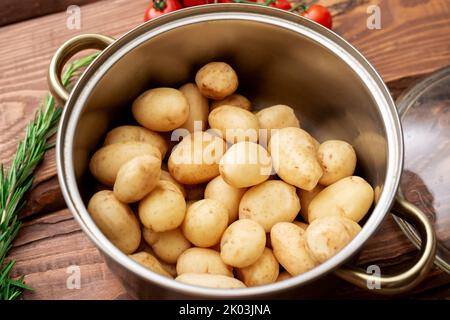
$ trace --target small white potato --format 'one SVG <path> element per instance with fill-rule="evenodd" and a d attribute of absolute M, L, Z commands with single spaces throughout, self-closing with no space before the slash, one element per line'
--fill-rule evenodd
<path fill-rule="evenodd" d="M 354 148 L 347 142 L 340 140 L 329 140 L 322 143 L 319 148 L 317 154 L 318 158 L 323 170 L 323 174 L 319 181 L 320 185 L 328 186 L 343 178 L 348 177 L 353 175 L 356 165 L 357 158 Z"/>
<path fill-rule="evenodd" d="M 180 128 L 184 128 L 191 132 L 198 131 L 202 131 L 206 130 L 207 120 L 208 120 L 209 108 L 208 99 L 202 96 L 196 85 L 192 83 L 188 83 L 179 88 L 184 95 L 188 102 L 189 106 L 189 115 L 185 123 L 182 124 Z"/>
<path fill-rule="evenodd" d="M 271 158 L 266 150 L 258 144 L 251 142 L 240 142 L 231 146 L 221 159 L 219 167 L 220 174 L 225 182 L 236 188 L 244 188 L 259 184 L 267 180 L 271 174 L 272 168 L 272 163 Z"/>
<path fill-rule="evenodd" d="M 280 222 L 273 226 L 271 233 L 271 240 L 274 254 L 279 263 L 293 276 L 307 272 L 317 265 L 316 261 L 310 255 L 306 247 L 305 236 L 305 232 L 303 229 L 292 223 L 284 222 Z"/>
<path fill-rule="evenodd" d="M 144 228 L 143 233 L 144 238 L 151 247 L 157 257 L 166 262 L 171 264 L 176 263 L 179 256 L 184 252 L 191 247 L 191 243 L 187 240 L 179 228 L 163 232 L 155 232 L 150 229 Z"/>
<path fill-rule="evenodd" d="M 263 253 L 257 261 L 251 265 L 243 268 L 237 269 L 237 277 L 249 287 L 263 285 L 273 283 L 276 281 L 279 274 L 279 265 L 271 249 L 265 247 Z"/>
<path fill-rule="evenodd" d="M 258 118 L 251 112 L 235 106 L 223 105 L 211 111 L 208 117 L 208 121 L 211 128 L 219 131 L 224 139 L 230 143 L 235 143 L 245 141 L 258 142 L 259 126 Z"/>
<path fill-rule="evenodd" d="M 203 66 L 197 73 L 195 77 L 195 81 L 202 95 L 208 98 L 219 100 L 231 95 L 238 87 L 238 78 L 236 73 L 231 66 L 223 62 L 212 62 Z"/>
<path fill-rule="evenodd" d="M 233 94 L 221 100 L 216 100 L 211 102 L 211 106 L 210 111 L 214 110 L 214 109 L 224 105 L 228 105 L 232 106 L 239 107 L 246 110 L 251 111 L 251 102 L 245 97 L 239 94 Z"/>
<path fill-rule="evenodd" d="M 279 129 L 289 127 L 300 127 L 299 121 L 295 114 L 294 110 L 290 107 L 286 105 L 276 105 L 263 109 L 256 113 L 256 117 L 258 118 L 260 129 L 267 131 L 262 136 L 267 137 L 261 141 L 266 143 L 270 140 L 272 129 Z"/>
<path fill-rule="evenodd" d="M 198 184 L 206 182 L 219 175 L 219 162 L 225 152 L 227 147 L 225 141 L 214 135 L 204 132 L 195 132 L 187 136 L 175 147 L 170 156 L 168 162 L 168 168 L 171 175 L 179 182 L 185 184 Z"/>
<path fill-rule="evenodd" d="M 113 192 L 108 190 L 96 192 L 89 201 L 87 209 L 97 226 L 102 232 L 118 249 L 127 254 L 134 252 L 139 246 L 141 239 L 141 232 L 138 220 L 128 205 L 121 202 L 115 197 Z"/>
<path fill-rule="evenodd" d="M 280 180 L 269 180 L 250 188 L 242 197 L 239 207 L 239 219 L 250 219 L 259 223 L 265 230 L 265 232 L 269 232 L 274 225 L 279 222 L 292 222 L 300 211 L 300 201 L 296 193 L 296 188 Z"/>
<path fill-rule="evenodd" d="M 218 243 L 228 224 L 228 210 L 222 203 L 212 199 L 204 199 L 194 203 L 188 208 L 182 227 L 182 231 L 187 239 L 196 246 L 201 247 L 210 247 Z"/>
<path fill-rule="evenodd" d="M 215 288 L 230 289 L 245 288 L 246 286 L 240 280 L 230 277 L 222 275 L 201 273 L 203 274 L 191 273 L 185 273 L 179 276 L 174 280 L 184 283 L 192 285 L 206 287 Z"/>
<path fill-rule="evenodd" d="M 325 188 L 315 196 L 309 205 L 308 212 L 308 219 L 309 223 L 320 217 L 332 215 L 338 215 L 343 216 L 357 222 L 361 220 L 369 210 L 373 202 L 374 196 L 374 192 L 371 186 L 363 178 L 356 176 L 351 176 L 342 179 L 331 185 Z"/>
<path fill-rule="evenodd" d="M 156 131 L 165 132 L 173 130 L 181 126 L 188 119 L 189 113 L 189 104 L 183 93 L 178 90 L 171 88 L 156 88 L 144 92 L 133 102 L 132 111 L 134 117 L 138 123 L 148 129 Z"/>
<path fill-rule="evenodd" d="M 130 258 L 152 271 L 159 274 L 172 279 L 172 275 L 166 271 L 159 261 L 154 256 L 147 252 L 141 251 L 143 252 L 140 252 L 129 255 Z"/>
<path fill-rule="evenodd" d="M 181 254 L 178 259 L 176 267 L 177 273 L 179 275 L 186 273 L 195 273 L 199 274 L 203 273 L 212 274 L 218 274 L 233 277 L 232 267 L 225 264 L 222 260 L 220 256 L 219 252 L 212 249 L 204 248 L 190 248 Z"/>
<path fill-rule="evenodd" d="M 165 170 L 161 170 L 160 179 L 160 180 L 164 181 L 168 181 L 173 183 L 180 191 L 183 195 L 185 198 L 186 196 L 186 192 L 184 186 L 177 181 L 171 176 L 169 172 Z"/>
<path fill-rule="evenodd" d="M 116 180 L 114 184 L 114 195 L 121 201 L 127 203 L 135 202 L 140 200 L 154 189 L 160 179 L 161 168 L 161 160 L 153 156 L 141 156 L 132 159 L 121 166 L 117 174 Z"/>
<path fill-rule="evenodd" d="M 158 148 L 150 144 L 142 142 L 124 142 L 122 143 L 116 143 L 105 146 L 96 151 L 90 160 L 89 167 L 92 174 L 98 181 L 107 186 L 113 186 L 119 170 L 123 164 L 136 157 L 145 155 L 149 156 L 153 156 L 161 160 L 161 154 Z"/>
<path fill-rule="evenodd" d="M 234 221 L 225 231 L 221 240 L 221 251 L 220 253 L 223 261 L 227 264 L 234 267 L 243 268 L 251 265 L 257 261 L 262 254 L 264 250 L 266 242 L 266 236 L 263 228 L 255 221 L 247 219 Z"/>
<path fill-rule="evenodd" d="M 126 125 L 115 128 L 108 132 L 104 142 L 104 146 L 116 143 L 127 142 L 142 142 L 150 144 L 156 147 L 160 150 L 162 159 L 164 158 L 166 153 L 168 149 L 168 145 L 165 139 L 158 133 L 139 126 Z"/>
<path fill-rule="evenodd" d="M 317 184 L 313 189 L 309 191 L 305 190 L 297 189 L 297 195 L 299 196 L 301 205 L 301 212 L 300 210 L 301 215 L 306 222 L 308 222 L 308 214 L 309 206 L 314 197 L 325 188 L 325 187 L 319 184 Z"/>
<path fill-rule="evenodd" d="M 236 188 L 230 185 L 223 180 L 222 176 L 218 176 L 212 180 L 208 183 L 204 192 L 204 199 L 213 199 L 219 201 L 227 207 L 229 215 L 228 224 L 230 224 L 238 218 L 239 206 L 242 197 L 247 189 L 245 188 Z"/>
<path fill-rule="evenodd" d="M 317 184 L 322 175 L 322 169 L 317 159 L 316 150 L 312 137 L 305 131 L 299 128 L 291 127 L 274 130 L 269 143 L 269 149 L 275 170 L 280 178 L 286 182 L 304 190 L 312 190 Z"/>
<path fill-rule="evenodd" d="M 140 219 L 144 226 L 157 232 L 161 232 L 175 229 L 180 226 L 184 219 L 186 208 L 186 201 L 176 185 L 168 181 L 159 181 L 153 191 L 140 201 L 138 210 Z"/>
<path fill-rule="evenodd" d="M 315 260 L 322 263 L 329 259 L 339 252 L 343 248 L 354 238 L 361 229 L 361 227 L 355 222 L 342 216 L 326 216 L 314 220 L 309 226 L 305 234 L 306 243 L 308 251 Z"/>

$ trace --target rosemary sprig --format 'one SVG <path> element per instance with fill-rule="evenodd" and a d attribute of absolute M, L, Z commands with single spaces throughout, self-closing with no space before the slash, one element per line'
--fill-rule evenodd
<path fill-rule="evenodd" d="M 34 170 L 41 161 L 46 151 L 54 146 L 47 141 L 55 134 L 62 111 L 62 107 L 56 105 L 54 98 L 48 93 L 33 120 L 27 125 L 25 137 L 19 144 L 9 169 L 5 169 L 4 165 L 0 163 L 0 300 L 13 300 L 19 297 L 23 290 L 33 290 L 24 283 L 23 275 L 16 279 L 11 279 L 10 272 L 16 261 L 12 260 L 6 261 L 6 257 L 19 230 L 21 224 L 17 217 L 19 212 L 25 204 L 24 195 L 32 186 Z M 67 87 L 71 85 L 82 69 L 90 64 L 99 53 L 95 53 L 69 64 L 64 73 L 62 79 L 63 85 Z"/>

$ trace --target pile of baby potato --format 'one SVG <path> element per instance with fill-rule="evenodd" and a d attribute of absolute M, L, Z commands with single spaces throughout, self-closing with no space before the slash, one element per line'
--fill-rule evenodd
<path fill-rule="evenodd" d="M 353 176 L 357 159 L 353 147 L 345 141 L 330 140 L 320 143 L 300 127 L 299 121 L 291 107 L 279 104 L 253 113 L 250 100 L 234 92 L 238 87 L 238 76 L 231 66 L 222 62 L 210 62 L 197 72 L 194 83 L 188 83 L 179 88 L 156 88 L 146 91 L 135 100 L 132 106 L 133 117 L 141 126 L 128 125 L 115 128 L 108 133 L 102 147 L 95 152 L 90 162 L 90 172 L 102 185 L 89 201 L 88 210 L 99 228 L 112 243 L 133 259 L 154 272 L 188 284 L 218 288 L 238 288 L 268 284 L 302 274 L 331 258 L 351 241 L 361 229 L 358 223 L 370 209 L 374 196 L 373 188 L 361 177 Z M 168 152 L 174 140 L 179 143 Z"/>

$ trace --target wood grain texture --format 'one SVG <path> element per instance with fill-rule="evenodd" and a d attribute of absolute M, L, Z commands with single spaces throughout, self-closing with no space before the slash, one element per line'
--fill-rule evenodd
<path fill-rule="evenodd" d="M 64 206 L 57 181 L 54 157 L 54 151 L 49 151 L 40 167 L 26 209 L 21 213 L 26 222 L 14 244 L 11 257 L 17 260 L 14 274 L 26 274 L 26 280 L 36 291 L 24 294 L 24 299 L 125 299 L 129 298 L 121 285 L 106 267 L 101 256 L 80 229 L 67 210 L 61 210 Z M 117 37 L 141 23 L 148 0 L 116 0 L 98 2 L 81 7 L 82 30 L 70 30 L 66 29 L 66 14 L 62 12 L 0 28 L 0 161 L 9 162 L 18 142 L 23 136 L 23 129 L 33 115 L 47 90 L 46 79 L 46 69 L 53 53 L 64 40 L 81 33 L 96 32 Z M 448 0 L 409 1 L 391 0 L 330 0 L 319 2 L 330 6 L 335 16 L 335 31 L 356 46 L 374 65 L 388 83 L 392 93 L 397 95 L 414 80 L 431 71 L 450 64 L 450 4 Z M 379 264 L 384 272 L 394 272 L 406 267 L 414 258 L 417 251 L 389 217 L 359 255 L 358 265 Z M 450 297 L 450 277 L 435 268 L 425 282 L 407 296 L 419 299 Z M 378 298 L 378 296 L 334 278 L 330 286 L 336 289 L 322 298 Z M 381 8 L 382 30 L 370 30 L 366 29 L 367 9 L 368 4 L 377 4 Z M 82 283 L 80 289 L 67 289 L 67 266 L 80 265 Z"/>

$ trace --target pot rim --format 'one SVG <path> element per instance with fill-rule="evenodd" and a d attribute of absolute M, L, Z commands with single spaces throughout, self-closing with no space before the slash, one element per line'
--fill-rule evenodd
<path fill-rule="evenodd" d="M 399 185 L 403 162 L 403 139 L 400 121 L 392 97 L 380 76 L 365 58 L 348 42 L 333 32 L 312 21 L 292 13 L 270 7 L 241 4 L 215 4 L 183 9 L 157 18 L 141 25 L 128 32 L 103 51 L 81 76 L 74 87 L 66 103 L 61 119 L 57 136 L 56 156 L 58 177 L 62 192 L 69 209 L 83 230 L 101 252 L 120 265 L 137 276 L 152 283 L 181 293 L 213 298 L 238 297 L 242 298 L 275 293 L 310 282 L 334 270 L 351 258 L 375 232 L 391 207 Z M 358 76 L 371 93 L 379 109 L 383 122 L 387 140 L 387 167 L 383 190 L 377 204 L 360 232 L 347 246 L 326 262 L 305 273 L 284 281 L 257 287 L 237 289 L 219 289 L 194 286 L 178 282 L 155 273 L 135 262 L 113 245 L 102 233 L 91 218 L 78 190 L 72 159 L 73 139 L 77 123 L 86 100 L 96 84 L 114 63 L 135 47 L 157 35 L 188 24 L 212 20 L 243 20 L 263 23 L 297 32 L 325 47 L 344 61 Z"/>

